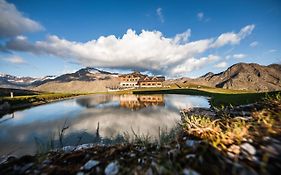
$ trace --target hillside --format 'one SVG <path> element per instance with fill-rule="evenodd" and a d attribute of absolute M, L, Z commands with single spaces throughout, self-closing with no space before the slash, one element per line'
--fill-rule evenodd
<path fill-rule="evenodd" d="M 239 63 L 234 65 L 230 67 L 225 71 L 218 74 L 207 74 L 199 78 L 198 77 L 198 81 L 202 81 L 213 87 L 223 88 L 228 89 L 245 90 L 266 91 L 281 90 L 281 65 L 273 64 L 268 66 L 264 66 L 252 63 L 250 64 L 243 63 Z"/>
<path fill-rule="evenodd" d="M 281 90 L 281 65 L 276 64 L 272 64 L 267 66 L 263 66 L 258 64 L 250 63 L 251 64 L 243 63 L 239 63 L 230 67 L 226 70 L 220 73 L 216 74 L 210 72 L 198 78 L 193 79 L 187 78 L 182 78 L 174 80 L 170 80 L 165 83 L 170 84 L 176 83 L 182 86 L 185 86 L 190 84 L 194 84 L 220 88 L 229 89 L 240 90 L 263 91 L 270 91 Z"/>
<path fill-rule="evenodd" d="M 119 76 L 117 74 L 99 70 L 94 68 L 87 67 L 79 70 L 77 72 L 68 74 L 64 74 L 55 78 L 55 79 L 45 81 L 38 85 L 34 87 L 31 88 L 34 90 L 42 91 L 63 92 L 99 92 L 106 91 L 108 86 L 109 87 L 113 87 L 118 85 L 119 84 L 117 76 Z"/>

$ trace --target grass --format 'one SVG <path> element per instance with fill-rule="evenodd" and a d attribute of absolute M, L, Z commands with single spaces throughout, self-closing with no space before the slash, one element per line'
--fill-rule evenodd
<path fill-rule="evenodd" d="M 0 110 L 0 117 L 8 113 L 15 112 L 13 111 L 27 108 L 34 106 L 52 102 L 55 101 L 73 97 L 75 96 L 84 95 L 88 95 L 85 93 L 60 93 L 39 93 L 41 94 L 34 95 L 30 95 L 14 96 L 13 98 L 9 97 L 0 97 L 0 105 L 4 104 L 2 105 L 6 106 Z"/>
<path fill-rule="evenodd" d="M 32 95 L 20 96 L 16 96 L 12 98 L 10 97 L 4 97 L 0 98 L 2 101 L 3 102 L 7 102 L 11 105 L 27 104 L 31 104 L 41 102 L 48 102 L 54 100 L 62 99 L 75 96 L 82 95 L 84 94 L 80 94 L 64 93 L 48 93 L 46 94 Z"/>
<path fill-rule="evenodd" d="M 206 141 L 216 148 L 220 150 L 227 150 L 229 146 L 235 144 L 239 145 L 244 139 L 252 139 L 256 140 L 260 139 L 263 135 L 270 135 L 270 136 L 281 133 L 281 93 L 278 93 L 273 96 L 267 96 L 260 105 L 263 106 L 263 110 L 252 113 L 252 117 L 249 119 L 243 118 L 238 116 L 233 118 L 226 116 L 222 116 L 218 119 L 214 119 L 207 116 L 186 116 L 184 113 L 183 130 L 189 135 L 194 136 Z"/>
<path fill-rule="evenodd" d="M 173 89 L 165 88 L 156 88 L 142 89 L 134 90 L 133 93 L 136 94 L 178 94 L 193 95 L 197 95 L 202 96 L 211 97 L 210 102 L 211 106 L 216 107 L 227 106 L 231 105 L 234 106 L 248 104 L 257 102 L 268 96 L 273 96 L 281 92 L 281 91 L 265 92 L 256 93 L 245 91 L 230 90 L 218 88 L 202 87 L 197 89 L 189 88 L 190 89 L 182 88 Z"/>

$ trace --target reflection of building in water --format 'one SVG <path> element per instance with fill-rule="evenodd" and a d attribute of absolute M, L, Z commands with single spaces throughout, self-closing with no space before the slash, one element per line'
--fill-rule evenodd
<path fill-rule="evenodd" d="M 163 94 L 147 95 L 132 95 L 127 94 L 125 95 L 121 95 L 120 98 L 120 106 L 126 108 L 137 110 L 138 109 L 144 108 L 150 106 L 162 106 L 166 103 L 164 103 L 164 98 Z"/>

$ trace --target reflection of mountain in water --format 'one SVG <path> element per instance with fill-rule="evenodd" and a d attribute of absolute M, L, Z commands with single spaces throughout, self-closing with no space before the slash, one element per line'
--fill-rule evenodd
<path fill-rule="evenodd" d="M 164 100 L 164 96 L 163 94 L 145 95 L 123 94 L 125 95 L 116 96 L 112 95 L 98 95 L 92 96 L 89 98 L 81 98 L 76 100 L 77 104 L 78 104 L 83 107 L 90 108 L 102 107 L 100 108 L 108 107 L 116 107 L 117 105 L 123 108 L 129 108 L 127 109 L 137 110 L 150 106 L 164 106 L 165 104 Z"/>
<path fill-rule="evenodd" d="M 163 106 L 165 105 L 164 100 L 164 96 L 163 94 L 147 95 L 137 95 L 127 94 L 125 95 L 121 95 L 120 98 L 120 106 L 124 108 L 128 108 L 131 109 L 136 110 L 150 106 Z"/>
<path fill-rule="evenodd" d="M 89 108 L 93 108 L 98 106 L 101 105 L 109 103 L 113 101 L 118 101 L 118 98 L 115 96 L 111 95 L 107 95 L 97 94 L 98 95 L 89 96 L 85 98 L 79 98 L 76 100 L 77 104 L 83 107 Z"/>

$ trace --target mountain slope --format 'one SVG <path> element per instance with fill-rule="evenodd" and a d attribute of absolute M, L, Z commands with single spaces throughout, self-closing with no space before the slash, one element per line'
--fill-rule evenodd
<path fill-rule="evenodd" d="M 243 63 L 239 63 L 230 67 L 225 71 L 218 74 L 209 75 L 202 77 L 198 78 L 198 80 L 202 80 L 206 81 L 208 85 L 215 87 L 230 89 L 245 90 L 266 91 L 281 90 L 281 65 L 273 64 L 275 65 L 263 66 L 252 63 L 251 64 Z"/>
<path fill-rule="evenodd" d="M 216 74 L 210 72 L 198 78 L 193 79 L 189 78 L 182 78 L 171 80 L 165 81 L 166 85 L 176 84 L 180 86 L 199 85 L 229 89 L 238 90 L 264 91 L 270 91 L 281 90 L 281 65 L 277 64 L 267 65 L 269 66 L 263 66 L 258 64 L 250 63 L 251 64 L 245 63 L 239 63 L 230 67 L 226 70 L 220 73 Z"/>
<path fill-rule="evenodd" d="M 45 81 L 35 87 L 31 88 L 34 90 L 42 91 L 63 92 L 99 92 L 106 91 L 108 86 L 109 87 L 116 87 L 119 83 L 117 76 L 119 76 L 117 74 L 104 71 L 89 67 L 81 69 L 74 73 L 64 74 L 55 78 L 55 79 Z"/>

